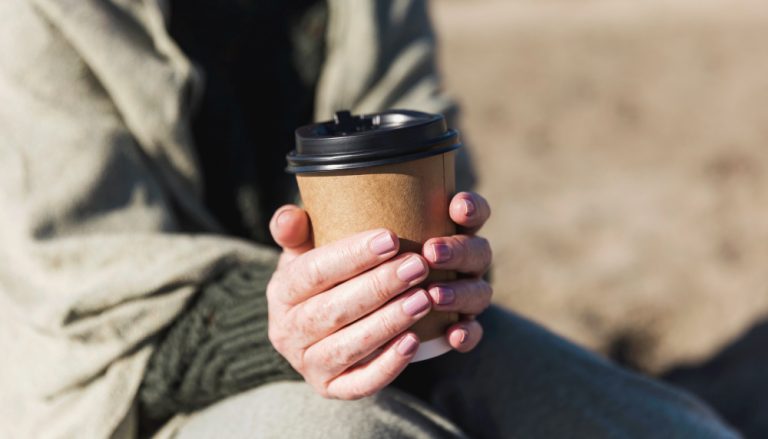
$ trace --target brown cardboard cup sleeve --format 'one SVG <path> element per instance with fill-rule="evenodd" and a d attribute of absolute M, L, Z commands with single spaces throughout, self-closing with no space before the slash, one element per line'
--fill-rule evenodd
<path fill-rule="evenodd" d="M 455 233 L 455 228 L 448 215 L 448 201 L 454 190 L 454 152 L 394 165 L 386 165 L 363 170 L 297 175 L 303 203 L 309 215 L 314 235 L 315 245 L 319 246 L 370 229 L 385 227 L 397 234 L 400 240 L 400 252 L 421 252 L 422 244 L 429 238 L 439 236 L 449 236 Z M 447 327 L 459 320 L 457 314 L 433 311 L 411 328 L 422 341 L 413 361 L 418 361 L 439 355 L 451 349 L 445 337 Z M 455 279 L 454 272 L 432 270 L 424 284 Z"/>

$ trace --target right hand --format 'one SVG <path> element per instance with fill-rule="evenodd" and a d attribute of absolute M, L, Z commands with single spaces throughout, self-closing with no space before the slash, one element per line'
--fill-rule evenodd
<path fill-rule="evenodd" d="M 374 394 L 395 379 L 409 363 L 418 346 L 418 337 L 407 329 L 430 311 L 432 303 L 426 291 L 415 287 L 428 276 L 428 265 L 421 255 L 408 253 L 397 256 L 399 241 L 395 234 L 385 229 L 377 229 L 361 233 L 314 249 L 307 213 L 298 206 L 288 205 L 277 210 L 270 223 L 271 235 L 283 249 L 278 266 L 267 287 L 269 322 L 269 339 L 275 347 L 319 394 L 327 398 L 356 399 Z"/>

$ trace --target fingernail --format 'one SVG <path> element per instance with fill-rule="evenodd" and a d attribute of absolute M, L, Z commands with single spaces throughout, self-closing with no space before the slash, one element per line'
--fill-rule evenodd
<path fill-rule="evenodd" d="M 388 253 L 396 249 L 396 245 L 390 233 L 388 232 L 382 232 L 374 237 L 370 242 L 370 247 L 373 252 L 379 255 L 383 255 Z"/>
<path fill-rule="evenodd" d="M 452 251 L 450 247 L 446 244 L 442 243 L 436 243 L 431 245 L 433 255 L 432 258 L 433 262 L 439 263 L 446 262 L 451 259 L 452 255 Z"/>
<path fill-rule="evenodd" d="M 431 304 L 430 300 L 427 296 L 424 291 L 419 291 L 408 298 L 403 302 L 402 307 L 406 314 L 413 316 L 417 315 L 421 313 L 429 308 Z"/>
<path fill-rule="evenodd" d="M 465 329 L 461 329 L 457 332 L 459 332 L 459 338 L 458 340 L 459 344 L 463 344 L 467 341 L 469 334 L 467 330 Z"/>
<path fill-rule="evenodd" d="M 292 209 L 285 209 L 279 213 L 276 219 L 276 223 L 279 229 L 280 228 L 281 228 L 285 226 L 285 225 L 289 220 L 290 214 L 290 210 Z"/>
<path fill-rule="evenodd" d="M 436 286 L 429 290 L 431 296 L 435 303 L 439 305 L 447 305 L 453 303 L 455 299 L 455 293 L 453 289 L 449 287 L 443 286 Z"/>
<path fill-rule="evenodd" d="M 401 340 L 398 344 L 397 349 L 398 353 L 404 356 L 408 356 L 415 352 L 419 345 L 419 343 L 415 336 L 409 334 Z"/>
<path fill-rule="evenodd" d="M 425 272 L 425 268 L 424 264 L 418 257 L 412 256 L 402 263 L 397 270 L 396 274 L 399 279 L 405 282 L 410 282 L 422 276 Z"/>
<path fill-rule="evenodd" d="M 474 202 L 472 200 L 468 199 L 464 198 L 466 199 L 463 199 L 463 203 L 465 212 L 465 215 L 468 217 L 472 216 L 476 211 L 476 207 Z"/>

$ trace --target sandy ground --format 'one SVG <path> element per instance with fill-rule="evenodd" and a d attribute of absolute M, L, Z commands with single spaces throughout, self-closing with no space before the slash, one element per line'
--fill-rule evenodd
<path fill-rule="evenodd" d="M 495 250 L 494 284 L 498 301 L 581 343 L 649 373 L 660 374 L 683 365 L 697 366 L 717 356 L 768 317 L 768 37 L 768 3 L 738 1 L 584 1 L 435 0 L 431 6 L 441 45 L 441 60 L 447 87 L 463 106 L 465 139 L 471 144 L 482 181 L 479 190 L 490 199 L 495 210 L 486 232 Z"/>

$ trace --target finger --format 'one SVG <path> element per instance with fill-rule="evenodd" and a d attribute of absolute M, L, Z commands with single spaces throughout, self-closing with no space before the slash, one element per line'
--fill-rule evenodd
<path fill-rule="evenodd" d="M 308 251 L 298 256 L 281 270 L 277 271 L 275 275 L 283 288 L 276 293 L 278 299 L 288 304 L 297 304 L 318 293 L 326 290 L 371 268 L 395 256 L 399 247 L 399 241 L 395 234 L 385 229 L 377 229 L 372 231 L 363 232 L 352 236 Z"/>
<path fill-rule="evenodd" d="M 269 225 L 270 231 L 275 242 L 282 247 L 286 262 L 311 249 L 313 245 L 308 216 L 304 210 L 294 205 L 285 205 L 278 209 L 274 214 Z"/>
<path fill-rule="evenodd" d="M 446 332 L 446 336 L 450 345 L 456 350 L 463 353 L 468 352 L 475 348 L 482 338 L 483 334 L 483 329 L 479 322 L 473 319 L 469 320 L 461 321 L 450 326 Z"/>
<path fill-rule="evenodd" d="M 491 215 L 490 205 L 485 198 L 473 192 L 460 192 L 454 196 L 449 205 L 449 214 L 452 220 L 458 225 L 463 228 L 465 232 L 470 234 L 474 233 L 481 228 Z"/>
<path fill-rule="evenodd" d="M 314 364 L 319 365 L 321 375 L 336 376 L 364 359 L 394 337 L 405 331 L 420 319 L 427 315 L 431 309 L 431 302 L 426 291 L 420 288 L 409 291 L 376 311 L 352 324 L 322 339 L 305 350 L 304 359 L 306 364 Z"/>
<path fill-rule="evenodd" d="M 407 253 L 385 262 L 379 266 L 334 287 L 321 294 L 311 297 L 295 306 L 291 312 L 294 313 L 293 321 L 302 322 L 302 329 L 296 332 L 297 342 L 303 346 L 307 346 L 342 328 L 379 308 L 404 291 L 424 281 L 428 273 L 428 266 L 421 256 L 411 253 Z"/>
<path fill-rule="evenodd" d="M 372 395 L 391 383 L 406 367 L 417 350 L 419 343 L 415 333 L 406 333 L 387 344 L 382 353 L 370 361 L 355 367 L 340 375 L 328 383 L 327 392 L 329 396 L 347 400 L 358 399 Z"/>
<path fill-rule="evenodd" d="M 485 238 L 467 235 L 455 235 L 448 237 L 432 238 L 426 241 L 422 249 L 422 253 L 427 260 L 431 268 L 450 270 L 455 270 L 459 272 L 478 276 L 484 274 L 488 269 L 492 260 L 492 251 L 489 243 Z"/>
<path fill-rule="evenodd" d="M 493 292 L 492 288 L 490 284 L 481 279 L 466 279 L 445 283 L 429 285 L 428 292 L 434 304 L 434 309 L 439 311 L 456 312 L 463 314 L 478 314 L 485 310 L 490 305 Z"/>

